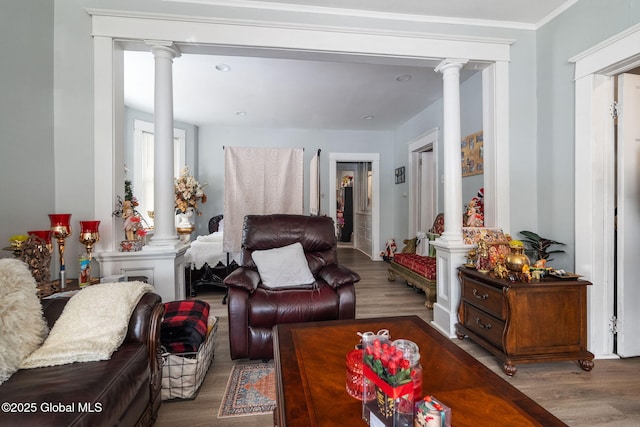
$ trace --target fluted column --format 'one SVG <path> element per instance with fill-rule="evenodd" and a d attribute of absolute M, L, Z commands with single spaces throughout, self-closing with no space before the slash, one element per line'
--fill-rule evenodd
<path fill-rule="evenodd" d="M 462 242 L 462 176 L 460 142 L 461 138 L 460 121 L 460 69 L 469 61 L 457 59 L 453 60 L 447 59 L 438 65 L 436 71 L 443 74 L 443 103 L 444 107 L 443 128 L 444 172 L 444 205 L 445 229 L 441 236 L 442 240 L 453 242 Z"/>
<path fill-rule="evenodd" d="M 154 233 L 149 245 L 156 246 L 176 246 L 179 242 L 175 227 L 174 180 L 173 90 L 172 79 L 172 69 L 173 59 L 180 56 L 179 51 L 174 47 L 172 42 L 154 41 L 148 43 L 154 56 L 155 64 L 154 125 Z"/>

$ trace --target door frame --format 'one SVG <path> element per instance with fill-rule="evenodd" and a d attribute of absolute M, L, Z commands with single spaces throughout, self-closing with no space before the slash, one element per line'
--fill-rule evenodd
<path fill-rule="evenodd" d="M 593 283 L 588 288 L 588 337 L 589 349 L 598 358 L 616 358 L 612 328 L 612 321 L 614 313 L 614 257 L 615 249 L 613 240 L 615 183 L 614 127 L 609 108 L 614 99 L 614 76 L 640 66 L 640 23 L 602 42 L 570 59 L 575 65 L 575 182 L 580 183 L 581 191 L 575 191 L 575 268 Z"/>
<path fill-rule="evenodd" d="M 437 152 L 438 143 L 439 129 L 436 127 L 424 133 L 417 138 L 408 143 L 408 152 L 409 198 L 409 209 L 408 236 L 415 236 L 417 232 L 417 226 L 418 222 L 417 213 L 419 209 L 418 204 L 418 200 L 420 199 L 419 190 L 417 183 L 420 178 L 418 165 L 420 152 L 432 150 L 435 161 L 432 173 L 432 180 L 434 188 L 434 219 L 438 212 L 435 212 L 438 201 L 439 194 L 438 175 L 438 150 Z"/>
<path fill-rule="evenodd" d="M 638 246 L 640 239 L 640 209 L 637 198 L 640 187 L 638 180 L 638 171 L 640 167 L 638 156 L 638 136 L 640 129 L 637 119 L 640 114 L 640 75 L 625 73 L 616 76 L 617 99 L 619 111 L 617 122 L 616 139 L 616 237 L 616 270 L 614 306 L 616 310 L 616 344 L 613 351 L 621 357 L 634 357 L 640 355 L 640 337 L 638 325 L 640 321 L 640 313 L 637 309 L 637 305 L 640 301 L 640 293 L 637 287 L 637 278 L 640 273 L 637 266 Z"/>
<path fill-rule="evenodd" d="M 380 243 L 379 239 L 380 233 L 380 181 L 379 177 L 380 173 L 380 153 L 341 153 L 331 152 L 329 155 L 329 211 L 335 225 L 337 222 L 336 214 L 337 210 L 337 162 L 370 162 L 372 166 L 372 204 L 371 208 L 372 216 L 372 247 L 371 260 L 381 260 L 380 253 Z"/>

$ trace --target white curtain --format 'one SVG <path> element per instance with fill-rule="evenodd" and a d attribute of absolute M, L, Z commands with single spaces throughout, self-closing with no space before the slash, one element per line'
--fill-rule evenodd
<path fill-rule="evenodd" d="M 251 214 L 261 215 L 278 213 L 291 214 L 303 214 L 303 149 L 234 147 L 225 147 L 224 223 L 223 250 L 230 253 L 240 252 L 241 247 L 242 227 L 245 216 Z"/>

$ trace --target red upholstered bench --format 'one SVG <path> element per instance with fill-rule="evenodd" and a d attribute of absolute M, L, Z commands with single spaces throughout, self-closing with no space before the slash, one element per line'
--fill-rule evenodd
<path fill-rule="evenodd" d="M 393 258 L 388 269 L 388 281 L 395 281 L 397 275 L 402 278 L 412 287 L 423 290 L 426 296 L 425 307 L 432 309 L 435 302 L 436 290 L 436 257 L 431 257 L 418 255 L 414 253 L 397 253 Z"/>
<path fill-rule="evenodd" d="M 394 259 L 395 262 L 430 280 L 436 280 L 436 261 L 435 257 L 431 257 L 414 254 L 401 254 L 396 255 Z"/>
<path fill-rule="evenodd" d="M 413 244 L 403 248 L 402 253 L 395 254 L 388 269 L 388 281 L 395 281 L 396 276 L 400 276 L 412 287 L 423 290 L 426 296 L 425 307 L 432 309 L 436 298 L 436 260 L 435 253 L 430 250 L 429 254 L 435 256 L 422 256 L 415 253 L 415 239 L 413 239 Z M 427 234 L 431 240 L 439 236 L 444 230 L 444 215 L 441 213 L 436 216 L 432 227 Z"/>

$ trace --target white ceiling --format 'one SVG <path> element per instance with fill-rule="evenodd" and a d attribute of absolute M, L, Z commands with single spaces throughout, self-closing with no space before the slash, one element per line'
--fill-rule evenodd
<path fill-rule="evenodd" d="M 225 52 L 225 55 L 185 53 L 174 61 L 173 70 L 174 92 L 174 116 L 176 120 L 200 125 L 369 130 L 393 130 L 441 96 L 442 86 L 441 75 L 423 64 L 396 64 L 386 65 L 349 62 L 334 62 L 325 58 L 274 58 L 255 56 L 235 56 L 235 52 Z M 178 0 L 203 3 L 322 12 L 368 13 L 373 14 L 384 12 L 387 18 L 390 12 L 400 17 L 406 14 L 419 15 L 429 20 L 466 20 L 481 25 L 496 25 L 528 27 L 534 27 L 578 0 L 417 0 L 276 0 L 266 1 L 232 0 Z M 153 84 L 154 66 L 152 53 L 147 52 L 125 51 L 125 105 L 148 113 L 153 111 Z M 462 76 L 463 80 L 478 70 L 464 69 Z M 219 71 L 215 66 L 228 65 L 229 71 Z M 408 81 L 399 81 L 398 76 L 411 76 Z"/>

